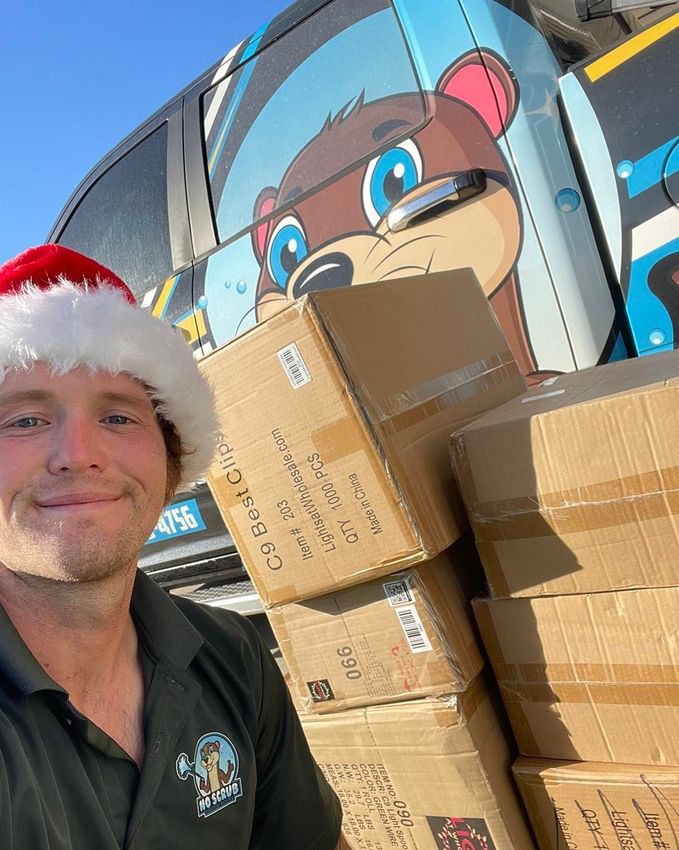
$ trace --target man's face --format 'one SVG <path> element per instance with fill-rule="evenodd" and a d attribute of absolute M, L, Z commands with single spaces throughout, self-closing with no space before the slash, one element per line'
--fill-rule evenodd
<path fill-rule="evenodd" d="M 10 372 L 0 386 L 0 562 L 14 572 L 63 581 L 95 581 L 131 567 L 154 526 L 164 503 L 166 480 L 166 453 L 163 438 L 151 403 L 141 383 L 125 374 L 90 373 L 82 367 L 55 378 L 44 364 L 38 364 L 29 371 Z"/>

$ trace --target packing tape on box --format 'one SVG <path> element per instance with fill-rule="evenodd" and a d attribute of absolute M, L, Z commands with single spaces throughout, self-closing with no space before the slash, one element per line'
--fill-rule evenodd
<path fill-rule="evenodd" d="M 514 736 L 521 752 L 538 753 L 541 751 L 537 739 L 520 702 L 512 702 L 502 693 L 502 698 L 507 716 L 514 732 Z"/>
<path fill-rule="evenodd" d="M 578 704 L 632 706 L 652 706 L 679 707 L 679 683 L 657 685 L 652 683 L 548 683 L 501 682 L 499 684 L 503 699 L 507 706 L 525 703 Z"/>
<path fill-rule="evenodd" d="M 313 445 L 322 456 L 325 463 L 330 463 L 350 455 L 361 452 L 367 455 L 366 448 L 369 445 L 366 440 L 366 432 L 361 429 L 356 418 L 352 415 L 347 415 L 328 424 L 321 428 L 314 429 L 311 434 L 311 441 Z"/>
<path fill-rule="evenodd" d="M 679 685 L 679 666 L 671 663 L 666 664 L 590 663 L 527 663 L 513 664 L 506 662 L 497 663 L 493 657 L 493 666 L 498 681 L 512 688 L 517 685 L 530 688 L 534 686 L 545 686 L 559 688 L 563 685 L 595 686 L 645 685 L 651 687 L 655 685 Z"/>
<path fill-rule="evenodd" d="M 272 588 L 267 587 L 260 579 L 260 585 L 257 589 L 265 608 L 268 609 L 274 606 L 295 602 L 299 597 L 299 593 L 295 584 L 283 585 Z"/>
<path fill-rule="evenodd" d="M 495 675 L 506 703 L 545 702 L 620 704 L 653 704 L 679 705 L 679 665 L 671 663 L 661 664 L 583 662 L 511 662 L 507 658 L 489 606 L 480 600 L 472 606 Z"/>
<path fill-rule="evenodd" d="M 479 541 L 493 541 L 526 539 L 583 532 L 646 521 L 679 514 L 679 465 L 553 492 L 468 504 L 468 512 Z"/>
<path fill-rule="evenodd" d="M 481 672 L 468 686 L 463 692 L 451 694 L 442 694 L 429 699 L 428 703 L 432 706 L 431 717 L 439 728 L 448 729 L 459 725 L 462 717 L 467 723 L 485 703 L 489 696 L 489 689 L 493 687 L 487 670 Z"/>
<path fill-rule="evenodd" d="M 508 348 L 488 357 L 424 382 L 408 390 L 380 400 L 371 399 L 374 419 L 393 433 L 398 433 L 454 405 L 458 405 L 520 374 L 518 366 Z"/>

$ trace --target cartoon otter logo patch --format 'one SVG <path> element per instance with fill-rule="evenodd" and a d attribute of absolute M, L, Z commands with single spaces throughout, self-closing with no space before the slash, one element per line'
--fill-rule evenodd
<path fill-rule="evenodd" d="M 198 817 L 207 817 L 230 805 L 243 795 L 242 783 L 239 773 L 239 762 L 238 755 L 231 741 L 221 733 L 208 733 L 200 738 L 196 745 L 193 763 L 186 753 L 181 753 L 176 760 L 176 771 L 179 778 L 185 780 L 192 775 L 197 793 L 196 802 Z"/>

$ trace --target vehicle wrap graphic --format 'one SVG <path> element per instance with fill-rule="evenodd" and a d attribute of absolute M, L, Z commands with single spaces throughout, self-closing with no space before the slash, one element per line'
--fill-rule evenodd
<path fill-rule="evenodd" d="M 475 269 L 525 374 L 532 380 L 623 354 L 615 348 L 614 310 L 582 197 L 565 145 L 556 103 L 558 67 L 547 43 L 527 18 L 491 0 L 466 9 L 460 1 L 434 0 L 426 5 L 400 0 L 392 7 L 382 0 L 346 0 L 329 4 L 216 84 L 203 98 L 205 152 L 220 249 L 198 266 L 194 289 L 197 303 L 202 298 L 206 329 L 203 351 L 220 346 L 308 291 L 465 266 Z M 449 203 L 397 235 L 388 225 L 388 213 L 397 204 L 445 179 L 466 174 L 474 169 L 484 169 L 486 190 L 458 204 Z"/>
<path fill-rule="evenodd" d="M 644 354 L 675 348 L 679 342 L 679 138 L 677 134 L 675 93 L 672 86 L 663 84 L 675 65 L 679 41 L 679 14 L 674 14 L 565 76 L 561 82 L 563 100 L 570 123 L 574 146 L 586 175 L 614 272 L 618 280 L 637 353 Z"/>

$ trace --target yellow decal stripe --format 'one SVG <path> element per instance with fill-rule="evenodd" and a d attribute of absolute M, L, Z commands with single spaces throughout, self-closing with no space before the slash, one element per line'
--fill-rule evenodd
<path fill-rule="evenodd" d="M 202 311 L 196 311 L 196 314 L 191 313 L 181 320 L 177 322 L 175 326 L 181 329 L 189 343 L 193 344 L 197 342 L 199 338 L 196 323 L 197 319 L 200 330 L 201 336 L 205 333 L 205 323 L 202 315 Z"/>
<path fill-rule="evenodd" d="M 152 309 L 152 314 L 157 317 L 162 317 L 166 309 L 168 301 L 174 289 L 175 284 L 179 276 L 175 275 L 167 280 L 163 285 L 159 296 Z"/>
<path fill-rule="evenodd" d="M 585 68 L 585 72 L 591 82 L 595 82 L 668 34 L 679 27 L 679 12 L 662 21 L 628 40 Z"/>
<path fill-rule="evenodd" d="M 207 329 L 204 315 L 204 311 L 199 309 L 195 311 L 195 317 L 198 328 L 199 337 L 202 339 L 207 333 Z"/>

